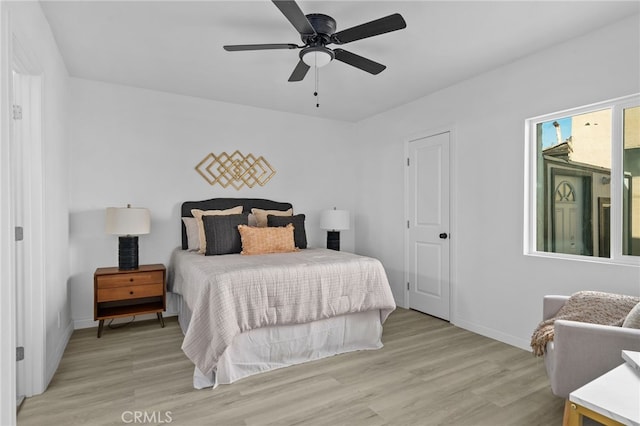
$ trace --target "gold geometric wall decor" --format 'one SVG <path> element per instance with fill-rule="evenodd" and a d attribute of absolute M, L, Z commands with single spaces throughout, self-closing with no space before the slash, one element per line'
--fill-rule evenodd
<path fill-rule="evenodd" d="M 198 173 L 211 185 L 219 183 L 224 189 L 231 185 L 237 190 L 241 189 L 245 185 L 252 189 L 256 184 L 263 186 L 274 176 L 276 172 L 266 160 L 261 156 L 256 159 L 252 154 L 244 155 L 237 150 L 230 155 L 225 152 L 218 155 L 211 153 L 206 156 L 195 168 Z"/>

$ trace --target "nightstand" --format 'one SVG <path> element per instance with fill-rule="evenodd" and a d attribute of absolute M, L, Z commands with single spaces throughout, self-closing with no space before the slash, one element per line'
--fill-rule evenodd
<path fill-rule="evenodd" d="M 97 338 L 101 337 L 105 318 L 106 319 L 150 313 L 156 313 L 162 327 L 165 327 L 162 313 L 166 308 L 166 290 L 165 283 L 166 267 L 160 263 L 151 265 L 140 265 L 138 269 L 132 270 L 120 270 L 116 267 L 100 268 L 96 269 L 94 276 L 94 320 L 99 320 L 99 324 Z"/>

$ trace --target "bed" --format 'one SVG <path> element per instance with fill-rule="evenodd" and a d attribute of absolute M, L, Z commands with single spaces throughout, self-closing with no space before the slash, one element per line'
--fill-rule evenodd
<path fill-rule="evenodd" d="M 231 383 L 254 374 L 348 352 L 381 348 L 382 325 L 395 306 L 384 269 L 378 259 L 321 248 L 306 248 L 303 215 L 293 215 L 293 205 L 262 199 L 232 198 L 219 198 L 182 204 L 182 245 L 173 251 L 168 272 L 168 288 L 176 296 L 179 313 L 179 322 L 184 334 L 182 350 L 194 364 L 193 386 L 199 389 Z M 249 250 L 249 236 L 255 235 L 286 235 L 287 247 L 294 245 L 292 250 L 246 255 Z M 206 249 L 203 254 L 194 248 L 193 211 L 204 223 Z M 261 215 L 263 223 L 265 210 L 269 226 L 259 228 L 251 217 L 253 210 Z M 231 252 L 215 252 L 221 247 L 234 247 Z M 214 213 L 214 218 L 200 216 L 203 212 Z M 238 254 L 238 238 L 242 244 Z"/>

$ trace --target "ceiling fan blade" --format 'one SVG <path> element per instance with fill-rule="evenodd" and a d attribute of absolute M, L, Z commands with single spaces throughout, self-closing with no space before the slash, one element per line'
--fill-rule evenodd
<path fill-rule="evenodd" d="M 333 43 L 339 44 L 343 44 L 362 39 L 390 32 L 406 28 L 406 22 L 400 14 L 396 13 L 376 20 L 340 31 L 332 35 L 331 39 Z"/>
<path fill-rule="evenodd" d="M 294 0 L 272 0 L 275 5 L 283 14 L 300 34 L 311 35 L 317 34 L 315 30 L 305 15 Z"/>
<path fill-rule="evenodd" d="M 386 67 L 386 66 L 363 57 L 342 49 L 335 49 L 333 50 L 335 57 L 335 59 L 375 75 L 383 71 Z"/>
<path fill-rule="evenodd" d="M 300 59 L 297 65 L 288 80 L 289 82 L 302 81 L 306 75 L 306 74 L 310 68 L 309 66 Z"/>
<path fill-rule="evenodd" d="M 242 51 L 259 50 L 282 49 L 295 49 L 300 47 L 294 44 L 251 44 L 249 45 L 227 45 L 223 46 L 224 50 L 229 51 Z"/>

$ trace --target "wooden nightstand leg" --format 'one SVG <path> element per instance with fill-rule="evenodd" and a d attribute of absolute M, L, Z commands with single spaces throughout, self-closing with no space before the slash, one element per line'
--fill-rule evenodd
<path fill-rule="evenodd" d="M 157 312 L 157 316 L 160 322 L 162 328 L 166 327 L 165 326 L 163 317 L 161 312 Z"/>
<path fill-rule="evenodd" d="M 104 320 L 99 320 L 99 325 L 98 330 L 97 337 L 100 338 L 102 334 L 104 322 Z"/>

